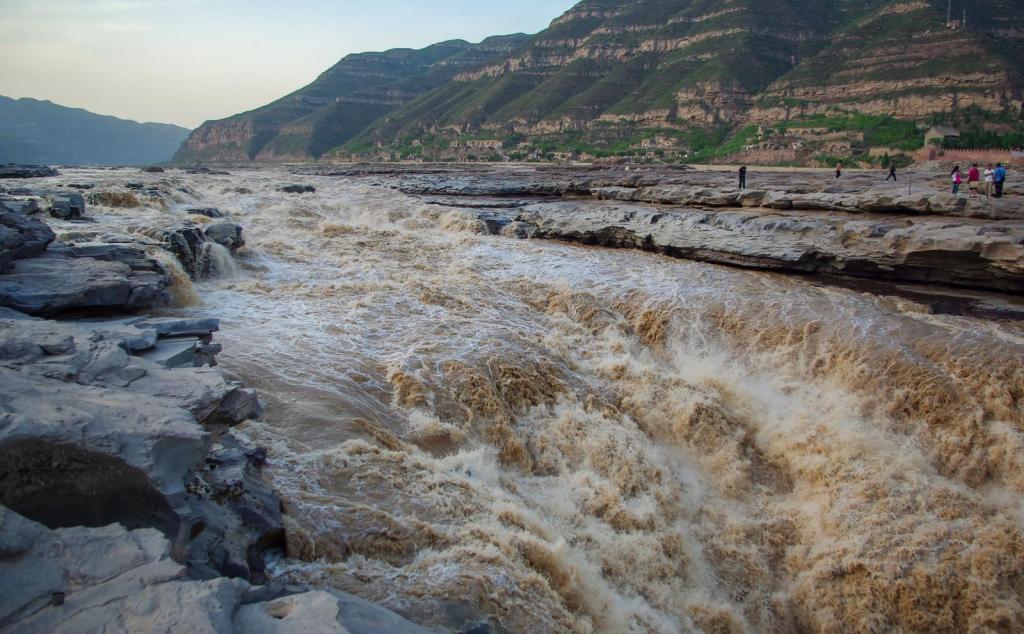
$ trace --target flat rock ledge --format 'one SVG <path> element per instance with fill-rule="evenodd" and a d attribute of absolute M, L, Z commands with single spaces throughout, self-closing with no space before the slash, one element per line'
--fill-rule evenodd
<path fill-rule="evenodd" d="M 230 428 L 260 415 L 263 407 L 254 391 L 225 378 L 213 365 L 221 347 L 211 341 L 219 320 L 136 317 L 86 321 L 53 321 L 0 307 L 0 587 L 0 632 L 304 632 L 424 632 L 421 628 L 383 608 L 342 593 L 268 583 L 265 555 L 286 549 L 281 502 L 261 476 L 267 451 L 247 445 Z"/>
<path fill-rule="evenodd" d="M 638 203 L 570 200 L 529 205 L 500 230 L 502 234 L 521 238 L 546 238 L 601 246 L 635 248 L 688 259 L 762 269 L 939 284 L 1014 293 L 1024 292 L 1024 227 L 1017 221 L 952 219 L 933 216 L 874 216 L 838 211 L 825 214 L 813 211 L 746 209 L 715 210 L 657 207 Z"/>

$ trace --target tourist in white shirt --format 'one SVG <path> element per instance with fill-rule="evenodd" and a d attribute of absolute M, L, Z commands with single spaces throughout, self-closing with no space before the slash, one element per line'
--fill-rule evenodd
<path fill-rule="evenodd" d="M 994 178 L 994 168 L 990 163 L 984 171 L 984 192 L 987 197 L 991 197 L 993 188 Z"/>

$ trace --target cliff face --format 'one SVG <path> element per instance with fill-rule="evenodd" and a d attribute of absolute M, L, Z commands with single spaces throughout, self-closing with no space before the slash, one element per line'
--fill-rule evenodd
<path fill-rule="evenodd" d="M 490 38 L 476 45 L 459 40 L 440 43 L 420 50 L 396 49 L 380 53 L 369 53 L 347 56 L 309 85 L 264 107 L 225 119 L 205 123 L 187 139 L 175 157 L 176 162 L 270 160 L 303 160 L 320 156 L 325 150 L 340 145 L 360 132 L 373 121 L 424 93 L 445 83 L 465 69 L 488 63 L 508 53 L 528 36 L 514 35 Z"/>
<path fill-rule="evenodd" d="M 736 0 L 726 3 L 705 0 L 586 0 L 565 14 L 507 59 L 457 76 L 453 82 L 379 123 L 366 134 L 377 142 L 439 129 L 473 133 L 541 135 L 615 125 L 679 128 L 720 124 L 773 123 L 837 108 L 913 119 L 973 104 L 992 111 L 1020 107 L 1020 80 L 1012 70 L 1021 61 L 1022 9 L 1009 0 L 993 3 L 967 2 L 968 28 L 948 29 L 945 3 L 916 0 Z"/>
<path fill-rule="evenodd" d="M 536 36 L 490 40 L 475 47 L 462 43 L 461 54 L 444 55 L 398 79 L 355 73 L 329 104 L 316 103 L 303 110 L 296 108 L 323 79 L 268 108 L 276 112 L 290 107 L 288 124 L 264 131 L 262 109 L 246 115 L 257 123 L 244 150 L 254 158 L 436 156 L 471 139 L 494 139 L 535 148 L 585 146 L 597 148 L 636 141 L 652 131 L 669 131 L 681 139 L 696 130 L 738 130 L 749 124 L 775 124 L 842 110 L 921 121 L 933 114 L 973 106 L 992 112 L 1019 113 L 1022 99 L 1019 68 L 1024 59 L 1024 9 L 1017 0 L 958 1 L 957 12 L 966 10 L 967 24 L 946 25 L 946 1 L 931 0 L 583 0 Z M 206 131 L 199 129 L 188 142 L 195 156 L 204 156 Z M 205 156 L 238 156 L 232 141 Z"/>

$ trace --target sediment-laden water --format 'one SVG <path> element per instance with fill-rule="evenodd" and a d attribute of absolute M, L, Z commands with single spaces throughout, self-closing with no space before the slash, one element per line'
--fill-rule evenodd
<path fill-rule="evenodd" d="M 268 414 L 242 432 L 272 450 L 270 472 L 288 507 L 289 553 L 273 567 L 282 578 L 331 585 L 368 597 L 429 626 L 481 615 L 510 632 L 762 632 L 1015 631 L 1024 628 L 1024 330 L 1019 323 L 935 315 L 909 301 L 814 285 L 806 280 L 625 252 L 482 235 L 474 214 L 422 202 L 355 179 L 307 177 L 319 192 L 299 197 L 275 191 L 286 175 L 267 171 L 187 178 L 188 188 L 247 227 L 243 273 L 199 285 L 200 303 L 183 311 L 222 316 L 223 366 L 262 391 Z"/>

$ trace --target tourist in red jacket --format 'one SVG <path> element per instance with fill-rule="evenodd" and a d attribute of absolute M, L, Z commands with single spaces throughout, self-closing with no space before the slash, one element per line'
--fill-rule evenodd
<path fill-rule="evenodd" d="M 979 192 L 981 176 L 980 171 L 977 164 L 973 164 L 968 173 L 968 179 L 969 197 L 973 198 L 980 196 Z"/>

